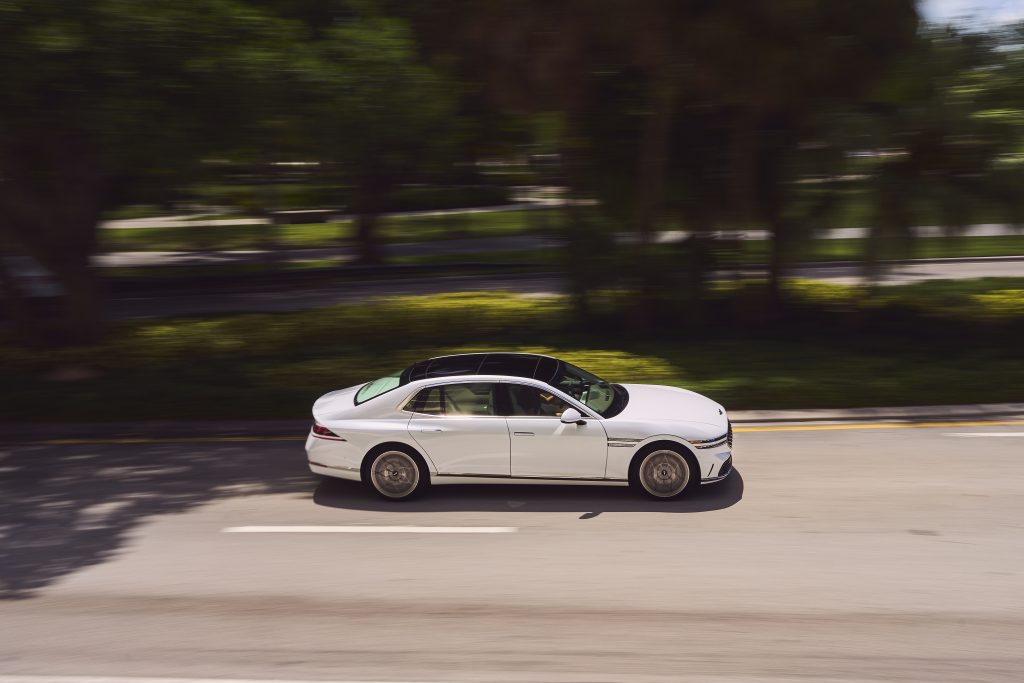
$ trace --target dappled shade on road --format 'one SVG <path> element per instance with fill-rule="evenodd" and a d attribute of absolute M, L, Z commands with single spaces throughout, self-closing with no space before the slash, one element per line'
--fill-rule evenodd
<path fill-rule="evenodd" d="M 124 549 L 136 527 L 161 515 L 176 514 L 229 497 L 286 493 L 312 496 L 311 504 L 329 508 L 396 513 L 457 511 L 572 512 L 587 520 L 603 512 L 701 512 L 733 506 L 743 496 L 743 480 L 737 470 L 726 482 L 701 488 L 683 500 L 664 503 L 648 500 L 627 489 L 602 487 L 476 485 L 435 487 L 426 498 L 398 504 L 380 500 L 358 483 L 318 479 L 308 472 L 300 441 L 290 442 L 28 446 L 0 447 L 0 512 L 2 540 L 0 547 L 0 599 L 27 599 L 49 585 L 83 569 L 114 559 Z"/>
<path fill-rule="evenodd" d="M 173 444 L 0 447 L 0 521 L 0 599 L 27 598 L 53 582 L 82 569 L 115 558 L 137 526 L 158 515 L 177 513 L 223 498 L 258 493 L 300 493 L 312 490 L 314 483 L 301 452 L 301 443 L 263 444 Z"/>

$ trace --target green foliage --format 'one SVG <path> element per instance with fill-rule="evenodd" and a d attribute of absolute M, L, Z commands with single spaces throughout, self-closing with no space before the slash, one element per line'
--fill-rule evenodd
<path fill-rule="evenodd" d="M 972 300 L 981 310 L 981 315 L 999 319 L 1024 316 L 1024 289 L 1005 289 L 972 296 Z"/>
<path fill-rule="evenodd" d="M 663 383 L 702 391 L 733 408 L 764 408 L 983 402 L 1022 400 L 1024 362 L 1011 340 L 1024 329 L 1024 284 L 1019 279 L 924 284 L 875 290 L 807 282 L 795 282 L 786 290 L 800 318 L 790 331 L 739 327 L 724 314 L 713 325 L 714 341 L 683 324 L 635 339 L 621 321 L 631 302 L 627 295 L 611 291 L 598 299 L 599 313 L 607 322 L 600 329 L 578 328 L 566 298 L 473 293 L 431 297 L 403 297 L 286 314 L 242 314 L 213 318 L 140 321 L 120 324 L 109 340 L 94 346 L 56 350 L 31 350 L 4 344 L 0 388 L 7 400 L 4 420 L 301 417 L 321 392 L 370 380 L 422 358 L 445 353 L 486 350 L 523 350 L 557 355 L 615 381 Z M 53 367 L 84 366 L 101 372 L 97 379 L 71 383 L 42 382 Z M 714 294 L 716 311 L 727 313 L 753 284 L 719 288 Z"/>
<path fill-rule="evenodd" d="M 873 229 L 873 239 L 877 246 L 868 256 L 882 259 L 887 244 L 908 243 L 912 225 L 942 224 L 954 232 L 973 221 L 1019 222 L 1024 213 L 1018 187 L 1024 177 L 1013 161 L 1024 145 L 1024 50 L 1019 41 L 1000 29 L 985 33 L 929 26 L 908 52 L 884 76 L 872 98 L 861 107 L 840 114 L 834 124 L 840 132 L 835 141 L 847 148 L 858 147 L 873 158 L 855 160 L 844 168 L 847 173 L 865 173 L 863 202 L 871 207 L 862 220 Z"/>
<path fill-rule="evenodd" d="M 270 95 L 293 91 L 303 51 L 293 23 L 265 13 L 254 4 L 237 0 L 214 0 L 198 5 L 168 0 L 95 0 L 70 3 L 51 0 L 8 0 L 0 5 L 0 232 L 0 241 L 42 263 L 61 283 L 65 293 L 60 338 L 71 341 L 95 338 L 101 334 L 102 298 L 89 261 L 97 242 L 97 224 L 104 212 L 126 201 L 161 201 L 209 155 L 228 152 L 265 132 L 271 111 L 261 103 L 280 101 Z M 28 308 L 15 304 L 16 320 L 26 332 L 33 330 Z"/>
<path fill-rule="evenodd" d="M 454 115 L 453 85 L 418 59 L 414 38 L 404 21 L 379 14 L 370 3 L 356 3 L 356 19 L 329 28 L 317 48 L 321 64 L 311 96 L 313 105 L 308 122 L 311 148 L 320 158 L 338 164 L 342 175 L 357 187 L 377 183 L 392 184 L 438 162 L 439 154 L 451 140 Z"/>
<path fill-rule="evenodd" d="M 497 203 L 500 190 L 448 191 L 416 187 L 440 180 L 471 184 L 472 164 L 487 153 L 506 158 L 516 149 L 520 178 L 550 177 L 569 186 L 570 196 L 597 197 L 596 207 L 555 223 L 573 247 L 564 265 L 581 310 L 589 305 L 587 293 L 613 272 L 635 276 L 641 315 L 654 327 L 659 309 L 679 318 L 703 306 L 706 274 L 715 264 L 698 241 L 677 250 L 618 249 L 607 234 L 614 228 L 683 227 L 701 232 L 730 227 L 768 227 L 777 238 L 757 259 L 769 263 L 776 289 L 787 261 L 802 258 L 815 229 L 845 219 L 877 229 L 859 254 L 838 243 L 808 250 L 882 258 L 913 253 L 908 239 L 913 224 L 939 222 L 954 228 L 978 219 L 1023 220 L 1024 55 L 1018 31 L 915 30 L 917 19 L 911 0 L 763 0 L 747 2 L 564 0 L 540 3 L 210 0 L 200 5 L 172 0 L 3 0 L 0 14 L 0 244 L 31 253 L 63 283 L 69 302 L 64 331 L 71 336 L 92 329 L 102 307 L 88 259 L 97 248 L 96 220 L 115 205 L 178 200 L 188 184 L 253 212 L 312 204 L 343 205 L 361 217 L 353 228 L 366 262 L 376 260 L 377 215 L 390 209 Z M 485 234 L 469 218 L 407 227 L 384 224 L 385 238 Z M 198 246 L 271 244 L 278 233 L 246 229 L 202 232 Z M 280 230 L 283 245 L 333 243 L 332 227 Z M 192 238 L 186 231 L 153 231 L 151 244 L 182 245 Z M 558 169 L 529 167 L 529 151 L 558 152 Z M 299 159 L 317 170 L 289 176 L 282 163 Z M 225 168 L 244 169 L 229 183 L 212 183 L 210 176 Z M 120 245 L 141 244 L 146 238 L 124 232 Z M 495 220 L 494 233 L 521 230 Z"/>
<path fill-rule="evenodd" d="M 290 44 L 299 42 L 294 25 L 259 11 L 254 5 L 236 0 L 212 0 L 201 7 L 167 0 L 99 0 L 72 4 L 50 1 L 8 0 L 0 11 L 0 78 L 5 85 L 0 97 L 0 133 L 6 138 L 28 134 L 49 135 L 51 140 L 72 132 L 83 137 L 99 157 L 97 169 L 124 181 L 138 181 L 143 176 L 164 182 L 184 167 L 193 168 L 206 153 L 243 141 L 251 119 L 246 104 L 270 90 L 286 87 L 295 64 L 289 62 Z M 9 156 L 7 165 L 26 160 Z M 117 194 L 134 190 L 119 186 Z"/>

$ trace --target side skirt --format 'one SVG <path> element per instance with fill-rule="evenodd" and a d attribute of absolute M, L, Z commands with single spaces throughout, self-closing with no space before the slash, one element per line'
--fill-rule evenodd
<path fill-rule="evenodd" d="M 628 486 L 628 480 L 589 478 L 558 478 L 536 477 L 514 477 L 502 475 L 431 474 L 431 483 L 439 485 L 448 484 L 522 484 L 545 485 L 588 485 L 611 486 Z"/>

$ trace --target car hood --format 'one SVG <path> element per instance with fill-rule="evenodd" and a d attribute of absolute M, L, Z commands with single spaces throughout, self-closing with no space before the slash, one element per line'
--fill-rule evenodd
<path fill-rule="evenodd" d="M 624 410 L 612 419 L 647 421 L 681 421 L 698 422 L 718 427 L 725 431 L 728 420 L 725 410 L 721 405 L 698 393 L 676 387 L 641 384 L 623 384 L 629 395 L 629 400 Z"/>

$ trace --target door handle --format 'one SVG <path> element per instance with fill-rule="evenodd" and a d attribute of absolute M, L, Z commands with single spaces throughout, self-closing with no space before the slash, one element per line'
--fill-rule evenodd
<path fill-rule="evenodd" d="M 536 434 L 533 432 L 520 432 L 518 431 L 513 433 L 516 436 L 533 436 Z"/>
<path fill-rule="evenodd" d="M 446 430 L 443 428 L 423 428 L 419 430 L 420 432 L 435 433 L 443 432 Z"/>

